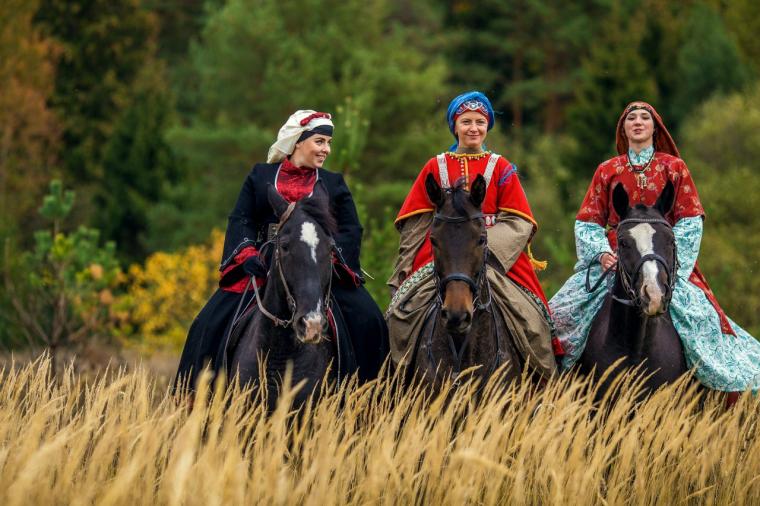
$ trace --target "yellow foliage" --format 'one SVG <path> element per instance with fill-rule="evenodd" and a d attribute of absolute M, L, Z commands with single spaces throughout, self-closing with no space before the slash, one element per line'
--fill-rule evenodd
<path fill-rule="evenodd" d="M 138 346 L 149 352 L 159 349 L 181 350 L 190 324 L 218 285 L 218 264 L 222 251 L 224 236 L 220 230 L 213 230 L 209 244 L 191 246 L 173 253 L 157 252 L 147 258 L 144 265 L 135 264 L 130 267 L 127 276 L 127 291 L 118 301 L 114 312 L 126 344 Z"/>

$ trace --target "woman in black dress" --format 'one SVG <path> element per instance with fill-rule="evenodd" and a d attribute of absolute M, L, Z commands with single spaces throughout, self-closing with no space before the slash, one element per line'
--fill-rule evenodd
<path fill-rule="evenodd" d="M 270 147 L 266 163 L 256 164 L 246 178 L 236 204 L 229 217 L 220 269 L 219 287 L 192 323 L 179 365 L 176 381 L 185 381 L 192 390 L 202 369 L 208 364 L 215 373 L 220 370 L 227 354 L 225 337 L 230 330 L 233 317 L 242 297 L 246 298 L 244 305 L 253 295 L 251 290 L 245 292 L 250 276 L 255 276 L 259 285 L 266 283 L 267 259 L 260 255 L 260 247 L 275 233 L 278 220 L 266 197 L 267 185 L 272 184 L 287 201 L 293 202 L 310 194 L 316 181 L 321 180 L 329 194 L 331 210 L 339 227 L 335 238 L 338 254 L 334 264 L 334 278 L 332 286 L 334 324 L 340 340 L 342 375 L 357 372 L 361 381 L 375 378 L 388 352 L 387 328 L 380 310 L 363 285 L 359 259 L 363 228 L 359 222 L 352 196 L 341 174 L 321 168 L 330 152 L 333 129 L 330 114 L 301 109 L 292 115 L 279 131 L 277 141 Z"/>

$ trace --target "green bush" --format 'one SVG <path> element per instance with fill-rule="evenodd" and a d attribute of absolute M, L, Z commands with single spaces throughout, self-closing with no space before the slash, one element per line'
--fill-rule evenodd
<path fill-rule="evenodd" d="M 33 248 L 25 251 L 16 251 L 8 241 L 5 248 L 4 275 L 5 295 L 11 310 L 4 316 L 23 333 L 29 345 L 44 345 L 50 350 L 54 365 L 56 352 L 60 347 L 80 345 L 86 341 L 98 337 L 104 338 L 110 335 L 110 321 L 109 308 L 114 298 L 112 290 L 120 283 L 122 273 L 118 263 L 114 243 L 99 246 L 99 231 L 81 226 L 73 232 L 63 232 L 63 224 L 73 207 L 75 195 L 73 191 L 64 191 L 62 183 L 56 180 L 50 183 L 50 194 L 45 197 L 39 213 L 49 222 L 49 229 L 35 231 Z"/>

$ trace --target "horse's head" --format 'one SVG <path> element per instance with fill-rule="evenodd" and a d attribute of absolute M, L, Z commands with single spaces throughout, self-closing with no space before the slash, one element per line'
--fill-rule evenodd
<path fill-rule="evenodd" d="M 327 310 L 329 302 L 332 271 L 333 234 L 336 229 L 335 221 L 329 210 L 329 199 L 327 191 L 321 181 L 316 182 L 311 196 L 302 199 L 295 204 L 290 204 L 270 185 L 268 189 L 268 199 L 280 222 L 274 243 L 274 257 L 270 282 L 274 281 L 274 276 L 279 276 L 287 299 L 292 323 L 297 338 L 303 342 L 314 343 L 321 341 L 327 326 Z"/>
<path fill-rule="evenodd" d="M 651 316 L 660 315 L 667 311 L 672 295 L 677 266 L 675 237 L 672 228 L 665 216 L 673 206 L 675 194 L 673 184 L 669 181 L 653 207 L 637 205 L 630 209 L 628 195 L 622 185 L 618 183 L 613 192 L 613 205 L 621 220 L 617 229 L 618 251 L 618 276 L 631 303 L 637 305 L 644 315 Z"/>
<path fill-rule="evenodd" d="M 485 179 L 479 174 L 473 182 L 469 192 L 465 191 L 461 181 L 452 189 L 442 189 L 432 175 L 428 175 L 425 184 L 428 196 L 436 208 L 433 222 L 430 233 L 439 293 L 442 300 L 442 315 L 450 332 L 460 334 L 464 334 L 468 332 L 472 323 L 474 303 L 485 277 L 486 231 L 481 206 L 486 193 Z"/>

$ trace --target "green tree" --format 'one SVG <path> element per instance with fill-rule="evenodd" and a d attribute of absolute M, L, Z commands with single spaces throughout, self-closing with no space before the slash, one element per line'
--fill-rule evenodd
<path fill-rule="evenodd" d="M 109 319 L 108 308 L 113 299 L 112 290 L 118 283 L 121 273 L 115 254 L 115 246 L 112 242 L 100 247 L 98 230 L 81 227 L 69 234 L 63 231 L 65 221 L 74 206 L 74 191 L 64 191 L 61 181 L 55 180 L 50 185 L 50 194 L 44 198 L 40 213 L 48 222 L 48 228 L 35 232 L 35 245 L 31 250 L 16 252 L 6 240 L 3 278 L 6 295 L 13 310 L 2 315 L 4 320 L 22 331 L 29 345 L 43 344 L 51 352 L 54 375 L 57 352 L 61 347 L 78 345 L 99 335 L 104 337 Z"/>
<path fill-rule="evenodd" d="M 509 158 L 518 168 L 519 177 L 530 203 L 531 209 L 538 224 L 538 229 L 532 241 L 531 249 L 536 259 L 548 261 L 547 269 L 537 274 L 547 297 L 551 297 L 564 283 L 573 271 L 576 260 L 574 237 L 574 226 L 575 216 L 586 189 L 587 181 L 574 177 L 562 154 L 573 150 L 574 139 L 566 136 L 550 136 L 546 135 L 520 143 L 511 143 Z"/>
<path fill-rule="evenodd" d="M 140 0 L 122 0 L 117 2 L 105 0 L 40 0 L 36 16 L 37 24 L 63 48 L 56 68 L 55 87 L 50 103 L 63 121 L 63 146 L 60 154 L 64 169 L 77 182 L 91 183 L 98 181 L 102 173 L 102 160 L 105 147 L 118 117 L 128 102 L 129 92 L 138 73 L 150 52 L 150 42 L 155 30 L 155 22 L 150 14 L 142 8 Z"/>
<path fill-rule="evenodd" d="M 726 313 L 756 336 L 760 335 L 760 314 L 756 311 L 760 304 L 760 279 L 756 274 L 760 269 L 760 261 L 755 253 L 760 249 L 760 216 L 756 211 L 760 203 L 760 180 L 756 175 L 756 165 L 760 155 L 760 141 L 756 133 L 760 127 L 760 88 L 756 84 L 751 90 L 724 97 L 716 97 L 695 110 L 684 123 L 680 148 L 695 180 L 706 214 L 704 234 L 699 262 L 713 290 Z"/>
<path fill-rule="evenodd" d="M 565 105 L 572 96 L 574 85 L 579 77 L 580 61 L 586 55 L 595 30 L 594 18 L 600 15 L 608 2 L 598 0 L 564 3 L 548 0 L 486 0 L 479 2 L 450 1 L 446 25 L 454 32 L 450 55 L 454 82 L 463 87 L 485 89 L 491 96 L 497 109 L 505 109 L 506 122 L 512 124 L 517 132 L 524 126 L 546 132 L 555 132 L 563 125 Z"/>
<path fill-rule="evenodd" d="M 748 80 L 748 73 L 735 42 L 731 39 L 719 14 L 712 8 L 699 2 L 690 10 L 688 19 L 683 28 L 683 42 L 677 53 L 674 91 L 671 101 L 671 117 L 677 122 L 683 118 L 697 105 L 715 93 L 724 93 L 739 90 Z"/>
<path fill-rule="evenodd" d="M 114 241 L 118 244 L 120 258 L 130 262 L 142 259 L 151 249 L 147 236 L 149 223 L 148 216 L 151 208 L 164 199 L 171 184 L 177 181 L 181 174 L 179 162 L 165 139 L 165 132 L 172 118 L 172 103 L 168 92 L 165 88 L 163 67 L 157 62 L 145 66 L 135 85 L 130 102 L 115 124 L 104 153 L 102 179 L 95 197 L 98 212 L 94 219 L 95 226 L 102 232 L 105 239 Z"/>
<path fill-rule="evenodd" d="M 576 176 L 588 182 L 597 165 L 614 153 L 615 128 L 619 116 L 627 103 L 634 100 L 645 100 L 656 106 L 656 87 L 647 62 L 641 55 L 640 46 L 644 32 L 645 11 L 626 8 L 616 1 L 602 24 L 606 28 L 596 40 L 589 56 L 584 59 L 582 66 L 582 80 L 576 91 L 573 105 L 568 108 L 568 132 L 577 142 L 577 148 L 571 159 L 571 166 Z"/>
<path fill-rule="evenodd" d="M 757 35 L 760 31 L 760 10 L 754 0 L 711 0 L 707 3 L 714 7 L 721 15 L 727 29 L 740 50 L 742 60 L 746 66 L 750 67 L 756 76 L 760 70 L 760 39 Z"/>
<path fill-rule="evenodd" d="M 275 0 L 230 0 L 219 10 L 210 14 L 199 43 L 191 52 L 200 92 L 192 122 L 174 130 L 170 138 L 178 153 L 189 161 L 190 180 L 178 194 L 184 199 L 202 197 L 201 202 L 174 201 L 176 207 L 204 208 L 204 216 L 185 217 L 192 223 L 205 220 L 206 225 L 194 232 L 201 241 L 212 225 L 219 225 L 231 206 L 246 172 L 254 161 L 262 161 L 281 124 L 296 109 L 310 108 L 335 112 L 337 125 L 333 148 L 338 154 L 360 139 L 346 136 L 336 111 L 349 100 L 366 121 L 365 144 L 356 164 L 350 168 L 350 177 L 374 183 L 412 175 L 432 153 L 444 147 L 448 133 L 441 124 L 442 106 L 451 97 L 444 84 L 446 73 L 442 56 L 435 56 L 437 39 L 420 33 L 428 28 L 407 26 L 399 8 L 404 3 L 390 0 L 279 2 Z M 183 229 L 184 221 L 175 225 Z"/>

